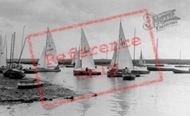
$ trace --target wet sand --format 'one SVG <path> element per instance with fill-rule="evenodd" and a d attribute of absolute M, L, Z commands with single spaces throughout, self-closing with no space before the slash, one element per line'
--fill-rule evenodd
<path fill-rule="evenodd" d="M 35 101 L 40 101 L 40 95 L 38 89 L 39 88 L 23 89 L 17 89 L 17 84 L 20 80 L 5 78 L 1 73 L 0 75 L 0 105 L 7 105 L 25 103 L 31 103 Z M 65 88 L 59 85 L 54 85 L 44 81 L 41 81 L 45 83 L 44 84 L 41 88 L 43 96 L 44 101 L 51 101 L 55 99 L 69 99 L 73 97 L 80 96 L 83 94 L 79 92 L 74 92 L 74 91 L 67 88 Z"/>

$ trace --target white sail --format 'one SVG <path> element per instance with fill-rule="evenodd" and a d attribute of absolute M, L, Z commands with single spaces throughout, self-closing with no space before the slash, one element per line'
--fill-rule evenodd
<path fill-rule="evenodd" d="M 119 37 L 119 47 L 120 49 L 118 51 L 117 64 L 118 62 L 118 69 L 124 69 L 126 67 L 130 69 L 134 68 L 133 67 L 133 64 L 131 56 L 129 51 L 128 46 L 125 40 L 126 40 L 123 30 L 121 22 L 120 22 Z"/>
<path fill-rule="evenodd" d="M 43 50 L 39 60 L 38 63 L 38 67 L 48 68 L 47 67 L 46 62 L 45 58 L 46 59 L 45 57 L 46 45 Z"/>
<path fill-rule="evenodd" d="M 40 58 L 39 61 L 38 65 L 41 67 L 45 67 L 43 68 L 50 67 L 54 67 L 58 65 L 58 62 L 56 56 L 57 56 L 55 44 L 53 38 L 49 29 L 48 27 L 47 31 L 46 44 L 44 48 Z"/>
<path fill-rule="evenodd" d="M 72 60 L 71 64 L 77 63 L 76 62 L 77 58 L 76 60 L 77 52 L 77 48 L 75 48 L 75 54 L 74 52 Z M 75 59 L 74 60 L 74 58 L 75 58 Z"/>
<path fill-rule="evenodd" d="M 76 63 L 74 68 L 77 69 L 77 68 L 81 68 L 81 63 L 80 58 L 77 52 L 76 57 L 76 62 L 74 63 Z M 80 49 L 80 44 L 79 46 L 79 51 Z"/>
<path fill-rule="evenodd" d="M 116 49 L 117 45 L 115 43 L 114 47 L 114 51 L 110 65 L 111 67 L 109 68 L 113 67 L 116 62 L 117 54 L 117 50 Z"/>
<path fill-rule="evenodd" d="M 81 29 L 81 48 L 80 49 L 84 52 L 80 53 L 82 54 L 80 55 L 84 57 L 81 57 L 82 62 L 82 66 L 80 67 L 85 68 L 86 68 L 86 67 L 94 69 L 95 67 L 94 61 L 92 55 L 91 54 L 91 50 L 89 44 L 82 28 Z"/>
<path fill-rule="evenodd" d="M 146 64 L 146 62 L 143 57 L 142 53 L 142 49 L 141 52 L 139 61 L 139 65 L 142 66 L 145 64 Z"/>

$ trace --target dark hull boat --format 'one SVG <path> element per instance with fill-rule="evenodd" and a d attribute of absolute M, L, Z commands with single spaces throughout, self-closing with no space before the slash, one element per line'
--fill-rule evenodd
<path fill-rule="evenodd" d="M 173 72 L 176 73 L 180 74 L 185 73 L 190 73 L 190 70 L 178 69 L 174 69 Z"/>
<path fill-rule="evenodd" d="M 107 71 L 107 77 L 124 77 L 122 76 L 126 74 L 123 72 L 123 69 L 120 69 L 116 70 L 111 70 Z M 132 73 L 128 75 L 132 75 L 136 77 L 140 77 L 140 74 L 137 72 L 132 72 L 134 73 L 130 72 Z"/>
<path fill-rule="evenodd" d="M 74 68 L 76 66 L 72 64 L 68 65 L 67 65 L 64 67 L 70 68 Z"/>
<path fill-rule="evenodd" d="M 122 71 L 115 71 L 117 72 L 113 71 L 109 70 L 111 71 L 107 71 L 107 77 L 122 77 L 123 74 Z"/>
<path fill-rule="evenodd" d="M 172 67 L 165 67 L 151 66 L 147 66 L 147 70 L 152 71 L 159 71 L 160 68 L 160 71 L 173 71 L 175 69 Z"/>
<path fill-rule="evenodd" d="M 21 79 L 25 77 L 26 75 L 24 72 L 24 71 L 16 69 L 8 69 L 3 71 L 3 75 L 6 77 L 8 77 L 12 79 Z"/>
<path fill-rule="evenodd" d="M 148 70 L 142 70 L 138 69 L 136 70 L 132 70 L 131 73 L 134 74 L 149 74 L 151 72 Z"/>
<path fill-rule="evenodd" d="M 135 75 L 131 74 L 124 74 L 122 75 L 123 79 L 124 80 L 135 80 Z"/>
<path fill-rule="evenodd" d="M 36 73 L 39 72 L 58 72 L 62 71 L 58 68 L 50 69 L 52 68 L 37 68 L 35 69 L 24 69 L 25 73 L 30 74 Z"/>
<path fill-rule="evenodd" d="M 6 69 L 4 67 L 0 67 L 0 73 L 4 73 L 2 72 Z"/>
<path fill-rule="evenodd" d="M 101 75 L 101 72 L 94 69 L 92 70 L 89 69 L 87 72 L 85 69 L 75 69 L 74 71 L 73 69 L 73 74 L 76 75 Z"/>

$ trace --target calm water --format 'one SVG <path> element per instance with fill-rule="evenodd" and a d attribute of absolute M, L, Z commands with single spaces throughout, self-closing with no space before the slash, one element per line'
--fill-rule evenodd
<path fill-rule="evenodd" d="M 40 103 L 34 103 L 29 106 L 24 106 L 21 108 L 17 109 L 17 106 L 14 106 L 15 108 L 12 114 L 15 115 L 21 115 L 25 114 L 30 115 L 47 115 L 58 116 L 62 115 L 67 116 L 153 116 L 151 115 L 158 116 L 190 116 L 190 74 L 173 74 L 173 72 L 162 72 L 164 78 L 163 82 L 152 84 L 147 86 L 139 87 L 123 91 L 113 93 L 105 95 L 95 97 L 79 101 L 76 101 L 58 106 L 53 108 L 47 109 L 42 108 Z M 71 89 L 76 91 L 89 92 L 98 92 L 115 88 L 144 82 L 147 81 L 154 80 L 159 78 L 158 72 L 152 72 L 147 75 L 142 75 L 134 81 L 123 81 L 122 78 L 109 78 L 105 75 L 98 76 L 94 78 L 87 78 L 82 81 L 75 77 L 72 72 L 74 70 L 71 68 L 62 68 L 62 71 L 59 73 L 47 73 L 39 74 L 41 79 L 50 81 L 53 83 L 59 84 L 63 86 Z"/>

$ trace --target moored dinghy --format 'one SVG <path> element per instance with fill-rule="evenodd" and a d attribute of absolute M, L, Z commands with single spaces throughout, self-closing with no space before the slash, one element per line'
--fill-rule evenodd
<path fill-rule="evenodd" d="M 152 71 L 173 71 L 175 69 L 173 67 L 167 66 L 147 66 L 147 70 Z"/>
<path fill-rule="evenodd" d="M 142 53 L 142 49 L 141 52 L 140 57 L 139 61 L 138 68 L 131 71 L 134 75 L 135 73 L 144 74 L 148 74 L 151 72 L 148 70 L 143 68 L 147 66 L 146 65 L 145 66 L 146 62 L 143 57 Z"/>
<path fill-rule="evenodd" d="M 173 72 L 178 74 L 189 73 L 190 73 L 190 69 L 188 68 L 174 68 Z"/>
<path fill-rule="evenodd" d="M 120 21 L 119 34 L 118 45 L 115 45 L 114 48 L 114 52 L 110 66 L 108 71 L 107 72 L 107 77 L 124 77 L 122 76 L 126 77 L 134 76 L 136 75 L 132 75 L 131 72 L 130 72 L 133 67 L 132 59 L 127 46 L 128 46 L 125 40 L 127 38 L 125 38 L 121 22 Z M 131 75 L 127 76 L 126 75 L 126 74 L 123 70 L 127 67 L 129 70 L 129 72 L 127 72 Z M 121 49 L 116 49 L 119 48 Z M 126 78 L 125 79 L 126 81 Z"/>
<path fill-rule="evenodd" d="M 41 86 L 43 86 L 44 83 L 39 80 L 39 82 L 35 79 L 30 78 L 32 79 L 28 78 L 30 79 L 25 78 L 27 79 L 23 79 L 17 83 L 17 88 L 20 89 L 24 89 L 35 88 Z"/>
<path fill-rule="evenodd" d="M 3 71 L 4 78 L 5 77 L 9 77 L 11 79 L 21 79 L 25 77 L 26 75 L 19 65 L 14 66 L 13 63 L 14 52 L 15 38 L 15 31 L 14 34 L 13 33 L 11 40 L 12 38 L 11 43 L 10 58 L 10 65 L 6 68 L 7 69 Z"/>
<path fill-rule="evenodd" d="M 95 66 L 93 58 L 91 54 L 91 50 L 89 44 L 82 28 L 81 29 L 81 39 L 80 48 L 78 53 L 76 57 L 77 57 L 77 59 L 74 70 L 73 69 L 73 74 L 76 75 L 99 75 L 102 73 L 96 69 Z M 80 59 L 81 56 L 81 61 Z"/>
<path fill-rule="evenodd" d="M 29 68 L 24 69 L 25 71 L 25 73 L 30 73 L 45 72 L 59 72 L 61 71 L 59 67 L 58 66 L 58 62 L 56 57 L 57 55 L 55 44 L 53 38 L 49 29 L 50 28 L 47 28 L 47 32 L 46 43 L 44 47 L 43 51 L 40 58 L 38 62 L 38 64 L 36 68 Z M 52 57 L 50 61 L 48 61 L 47 57 L 49 56 Z M 52 56 L 53 54 L 53 58 Z"/>

